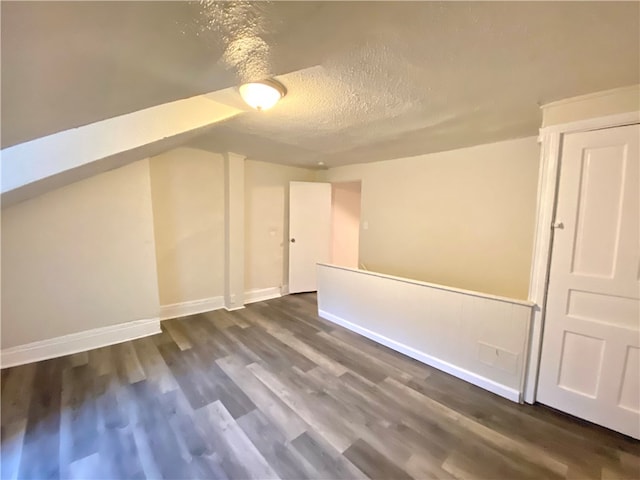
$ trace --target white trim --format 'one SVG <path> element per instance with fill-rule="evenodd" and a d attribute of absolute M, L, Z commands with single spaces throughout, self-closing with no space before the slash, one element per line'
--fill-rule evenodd
<path fill-rule="evenodd" d="M 575 121 L 573 122 L 547 126 L 540 129 L 540 136 L 553 133 L 562 134 L 574 132 L 581 132 L 606 128 L 610 128 L 614 127 L 640 123 L 640 111 L 635 111 L 601 117 L 598 117 Z"/>
<path fill-rule="evenodd" d="M 289 288 L 288 284 L 286 284 L 281 287 L 281 294 L 282 296 L 289 295 Z"/>
<path fill-rule="evenodd" d="M 542 343 L 547 291 L 552 250 L 553 234 L 551 227 L 554 219 L 561 159 L 561 148 L 564 134 L 588 131 L 640 123 L 640 112 L 636 111 L 615 115 L 600 117 L 547 127 L 540 129 L 541 157 L 539 176 L 536 221 L 534 239 L 534 246 L 530 277 L 529 300 L 536 305 L 532 318 L 524 395 L 524 402 L 531 403 L 536 402 L 537 383 Z"/>
<path fill-rule="evenodd" d="M 427 354 L 423 352 L 403 344 L 346 320 L 323 310 L 319 310 L 319 316 L 327 320 L 337 324 L 417 360 L 491 392 L 515 402 L 520 402 L 520 395 L 517 390 L 498 383 L 494 381 Z"/>
<path fill-rule="evenodd" d="M 232 307 L 230 308 L 225 306 L 224 309 L 229 312 L 240 310 L 244 309 L 246 307 L 243 305 L 241 306 L 236 307 Z"/>
<path fill-rule="evenodd" d="M 164 320 L 198 314 L 219 309 L 224 307 L 224 297 L 220 296 L 179 303 L 164 305 L 160 306 L 160 320 Z"/>
<path fill-rule="evenodd" d="M 123 323 L 84 331 L 4 349 L 0 353 L 0 362 L 1 368 L 5 368 L 67 355 L 85 351 L 156 334 L 161 333 L 159 318 L 152 318 Z"/>
<path fill-rule="evenodd" d="M 531 307 L 535 304 L 529 301 L 516 299 L 469 290 L 415 280 L 371 271 L 340 266 L 326 263 L 318 262 L 317 265 L 332 268 L 360 273 L 367 275 L 390 279 L 406 283 L 418 285 L 462 294 L 477 297 L 490 299 L 507 303 Z"/>
<path fill-rule="evenodd" d="M 554 216 L 558 174 L 558 165 L 560 154 L 560 134 L 548 132 L 541 135 L 541 158 L 539 171 L 536 222 L 534 236 L 534 245 L 530 276 L 530 282 L 528 299 L 536 304 L 532 316 L 530 331 L 529 354 L 525 372 L 524 401 L 528 403 L 535 403 L 538 371 L 541 348 L 544 309 L 553 232 L 551 226 Z"/>
<path fill-rule="evenodd" d="M 549 107 L 553 107 L 561 105 L 565 105 L 578 102 L 611 96 L 612 95 L 629 91 L 630 92 L 634 92 L 638 90 L 639 86 L 638 84 L 630 85 L 607 90 L 594 92 L 582 95 L 567 98 L 550 102 L 541 106 L 542 109 Z"/>
<path fill-rule="evenodd" d="M 244 296 L 245 298 L 245 304 L 253 303 L 281 297 L 282 295 L 280 287 L 270 287 L 272 288 L 255 289 L 245 292 Z"/>

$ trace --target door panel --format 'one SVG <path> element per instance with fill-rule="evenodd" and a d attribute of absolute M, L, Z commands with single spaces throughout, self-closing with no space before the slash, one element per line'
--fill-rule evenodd
<path fill-rule="evenodd" d="M 572 273 L 607 278 L 612 278 L 614 274 L 620 233 L 620 226 L 622 219 L 622 196 L 626 170 L 627 157 L 625 153 L 626 145 L 584 149 L 578 172 L 581 177 L 580 185 L 577 195 L 578 204 L 576 214 L 576 238 L 573 250 L 573 258 Z"/>
<path fill-rule="evenodd" d="M 625 359 L 625 369 L 620 396 L 618 404 L 622 407 L 633 412 L 640 413 L 640 349 L 632 346 L 628 346 Z"/>
<path fill-rule="evenodd" d="M 640 439 L 640 349 L 640 311 L 638 274 L 640 267 L 640 226 L 639 151 L 640 125 L 565 135 L 563 144 L 556 221 L 565 227 L 555 229 L 537 400 L 543 403 Z"/>
<path fill-rule="evenodd" d="M 331 243 L 331 184 L 327 183 L 305 182 L 290 182 L 289 213 L 289 293 L 316 291 L 316 262 L 329 262 Z"/>

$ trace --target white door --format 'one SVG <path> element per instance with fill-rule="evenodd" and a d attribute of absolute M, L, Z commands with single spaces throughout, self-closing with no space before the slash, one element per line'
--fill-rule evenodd
<path fill-rule="evenodd" d="M 297 182 L 290 182 L 289 207 L 289 293 L 316 291 L 316 262 L 329 262 L 331 241 L 331 184 L 327 183 Z"/>
<path fill-rule="evenodd" d="M 639 210 L 639 151 L 640 125 L 622 127 L 565 135 L 563 144 L 552 257 L 537 400 L 550 406 L 631 436 L 640 439 L 640 321 L 639 298 L 640 261 Z"/>

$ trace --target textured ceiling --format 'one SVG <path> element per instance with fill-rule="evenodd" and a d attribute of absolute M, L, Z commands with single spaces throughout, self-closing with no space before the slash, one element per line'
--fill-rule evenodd
<path fill-rule="evenodd" d="M 2 1 L 2 141 L 5 146 L 165 102 L 236 85 L 240 82 L 277 74 L 290 93 L 269 112 L 250 112 L 223 123 L 196 141 L 203 148 L 234 151 L 256 159 L 299 165 L 316 165 L 319 160 L 330 166 L 407 156 L 535 134 L 540 124 L 539 104 L 559 99 L 640 82 L 640 4 L 636 2 L 239 2 L 73 2 L 17 3 Z"/>

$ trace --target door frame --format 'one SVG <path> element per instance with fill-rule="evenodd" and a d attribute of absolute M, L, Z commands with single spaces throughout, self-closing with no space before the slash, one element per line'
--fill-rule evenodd
<path fill-rule="evenodd" d="M 528 299 L 535 304 L 531 321 L 529 353 L 525 374 L 524 401 L 531 404 L 536 401 L 539 369 L 546 309 L 546 302 L 552 253 L 553 231 L 552 225 L 555 219 L 563 137 L 569 133 L 592 131 L 640 123 L 640 111 L 626 113 L 589 119 L 541 128 L 538 139 L 541 149 L 538 184 L 536 219 L 534 234 L 534 244 L 531 267 Z"/>

